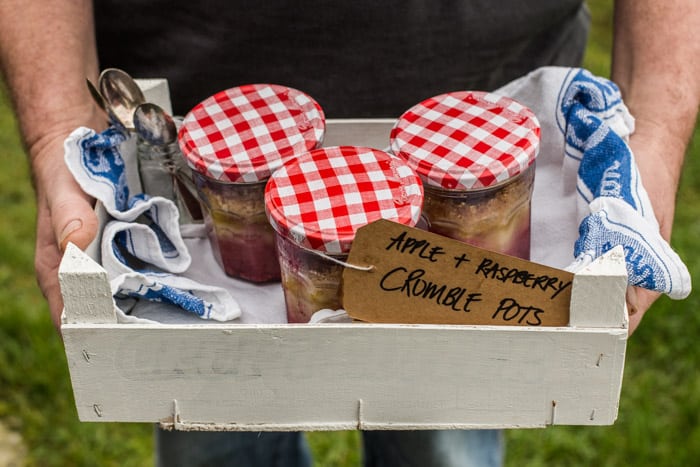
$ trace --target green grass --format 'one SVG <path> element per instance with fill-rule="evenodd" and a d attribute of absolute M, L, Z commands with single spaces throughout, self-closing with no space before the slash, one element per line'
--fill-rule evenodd
<path fill-rule="evenodd" d="M 34 202 L 26 164 L 5 94 L 0 91 L 0 211 L 2 215 L 0 234 L 0 421 L 21 434 L 28 449 L 28 465 L 47 466 L 148 466 L 152 460 L 152 426 L 147 424 L 111 424 L 81 423 L 77 419 L 66 361 L 61 343 L 51 325 L 47 308 L 35 283 L 33 270 Z M 696 465 L 700 457 L 700 351 L 696 343 L 700 330 L 699 295 L 694 294 L 684 301 L 674 302 L 664 297 L 655 304 L 629 342 L 618 421 L 610 427 L 557 427 L 507 431 L 507 466 L 675 466 Z M 700 263 L 695 245 L 700 236 L 700 138 L 697 127 L 682 179 L 673 244 L 690 269 L 694 279 L 700 278 Z M 359 436 L 356 431 L 310 433 L 309 438 L 319 466 L 359 466 Z M 603 77 L 609 74 L 611 2 L 599 0 L 591 3 L 595 26 L 585 66 Z"/>

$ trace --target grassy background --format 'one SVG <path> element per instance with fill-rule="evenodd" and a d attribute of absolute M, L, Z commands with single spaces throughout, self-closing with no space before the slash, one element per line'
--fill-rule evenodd
<path fill-rule="evenodd" d="M 81 423 L 77 420 L 66 361 L 61 344 L 51 325 L 47 308 L 35 283 L 33 268 L 34 221 L 35 207 L 27 167 L 7 98 L 0 91 L 0 211 L 2 215 L 0 234 L 0 421 L 23 436 L 27 449 L 27 465 L 50 466 L 147 466 L 152 460 L 152 426 L 145 424 L 109 424 Z M 582 465 L 614 466 L 621 465 L 677 466 L 696 465 L 700 460 L 700 372 L 700 349 L 695 344 L 700 331 L 698 293 L 676 303 L 663 296 L 644 319 L 644 323 L 629 341 L 618 422 L 611 427 L 550 427 L 545 429 L 515 430 L 507 432 L 507 466 Z M 698 254 L 694 244 L 700 236 L 700 139 L 697 126 L 681 184 L 673 245 L 688 265 L 695 280 L 699 278 Z M 318 466 L 359 466 L 359 437 L 357 431 L 309 433 Z M 609 75 L 611 0 L 590 1 L 594 21 L 594 29 L 585 65 L 601 76 Z"/>

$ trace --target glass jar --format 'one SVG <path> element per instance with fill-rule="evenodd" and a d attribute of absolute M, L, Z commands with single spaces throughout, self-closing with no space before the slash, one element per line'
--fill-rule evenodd
<path fill-rule="evenodd" d="M 277 235 L 277 248 L 287 315 L 288 323 L 308 323 L 315 312 L 324 309 L 338 310 L 342 308 L 341 297 L 341 279 L 344 268 L 342 262 L 347 258 L 347 254 L 331 254 L 325 253 L 321 255 L 318 251 L 304 247 L 282 235 Z"/>
<path fill-rule="evenodd" d="M 274 233 L 266 217 L 264 202 L 264 191 L 267 180 L 284 162 L 320 145 L 325 131 L 325 118 L 320 106 L 309 96 L 295 89 L 273 84 L 252 84 L 224 90 L 202 101 L 186 115 L 178 135 L 178 141 L 188 165 L 192 170 L 197 193 L 203 207 L 205 223 L 215 257 L 228 276 L 258 283 L 280 280 L 280 274 Z"/>
<path fill-rule="evenodd" d="M 307 323 L 313 314 L 322 309 L 342 309 L 342 272 L 357 229 L 379 219 L 387 219 L 413 227 L 419 221 L 423 196 L 422 182 L 403 160 L 380 150 L 351 146 L 340 146 L 314 150 L 286 163 L 270 178 L 265 191 L 265 202 L 269 220 L 277 233 L 277 243 L 288 322 L 293 323 Z"/>
<path fill-rule="evenodd" d="M 275 234 L 267 219 L 264 206 L 264 191 L 266 180 L 248 183 L 226 183 L 217 181 L 195 172 L 194 179 L 196 187 L 204 208 L 204 220 L 215 257 L 227 275 L 257 283 L 276 281 L 280 279 L 280 273 L 275 244 Z"/>
<path fill-rule="evenodd" d="M 202 217 L 201 208 L 193 187 L 191 170 L 185 162 L 177 142 L 160 145 L 152 144 L 137 136 L 137 157 L 139 174 L 143 193 L 153 196 L 159 196 L 173 201 L 178 208 L 180 225 L 201 221 Z"/>
<path fill-rule="evenodd" d="M 539 147 L 540 125 L 531 110 L 510 98 L 491 93 L 472 91 L 462 91 L 440 95 L 421 102 L 404 113 L 397 121 L 390 135 L 391 150 L 418 172 L 425 186 L 423 217 L 429 231 L 485 249 L 526 259 L 530 257 L 530 210 L 535 171 L 535 162 Z"/>
<path fill-rule="evenodd" d="M 534 164 L 523 173 L 501 184 L 484 189 L 467 191 L 451 190 L 425 185 L 425 198 L 423 211 L 427 229 L 432 232 L 485 249 L 529 260 L 530 252 L 530 204 L 534 179 Z"/>

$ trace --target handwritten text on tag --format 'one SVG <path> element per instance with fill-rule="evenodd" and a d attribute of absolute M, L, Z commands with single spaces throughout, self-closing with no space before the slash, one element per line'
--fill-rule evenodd
<path fill-rule="evenodd" d="M 370 272 L 346 268 L 343 274 L 343 306 L 352 318 L 366 322 L 544 326 L 567 326 L 569 318 L 569 306 L 573 277 L 572 273 L 474 247 L 442 236 L 381 219 L 358 230 L 347 263 L 359 266 L 374 266 Z"/>

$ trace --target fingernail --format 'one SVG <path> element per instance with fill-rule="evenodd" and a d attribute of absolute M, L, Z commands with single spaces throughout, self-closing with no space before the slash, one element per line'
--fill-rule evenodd
<path fill-rule="evenodd" d="M 82 221 L 79 219 L 74 219 L 69 222 L 63 229 L 59 238 L 59 245 L 62 250 L 65 246 L 64 243 L 68 236 L 82 227 Z"/>

